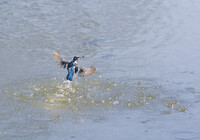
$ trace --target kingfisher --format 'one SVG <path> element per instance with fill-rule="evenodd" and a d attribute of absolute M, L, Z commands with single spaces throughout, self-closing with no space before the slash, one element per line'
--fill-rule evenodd
<path fill-rule="evenodd" d="M 85 57 L 83 56 L 74 56 L 72 60 L 73 61 L 68 62 L 70 61 L 66 61 L 60 56 L 59 52 L 54 50 L 53 53 L 53 57 L 57 64 L 62 68 L 67 68 L 68 73 L 66 77 L 67 80 L 71 81 L 73 80 L 73 76 L 78 73 L 79 76 L 82 77 L 89 76 L 94 74 L 96 70 L 96 68 L 92 66 L 89 68 L 85 68 L 78 66 L 78 60 L 82 59 L 83 58 Z"/>

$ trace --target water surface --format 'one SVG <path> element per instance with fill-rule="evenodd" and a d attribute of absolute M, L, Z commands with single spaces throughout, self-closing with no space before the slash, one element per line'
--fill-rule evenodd
<path fill-rule="evenodd" d="M 200 140 L 199 116 L 200 92 L 199 80 L 200 76 L 199 65 L 200 39 L 200 9 L 198 0 L 174 0 L 163 1 L 155 0 L 149 1 L 145 0 L 93 1 L 70 1 L 54 0 L 32 1 L 14 0 L 10 1 L 2 0 L 0 4 L 0 108 L 0 139 L 59 139 L 63 140 L 70 139 L 102 139 L 119 140 L 123 139 L 182 140 Z M 52 58 L 53 50 L 58 50 L 65 59 L 70 59 L 75 55 L 87 56 L 78 64 L 85 67 L 95 66 L 97 70 L 94 76 L 84 78 L 76 77 L 70 87 L 65 81 L 67 71 L 58 67 Z"/>

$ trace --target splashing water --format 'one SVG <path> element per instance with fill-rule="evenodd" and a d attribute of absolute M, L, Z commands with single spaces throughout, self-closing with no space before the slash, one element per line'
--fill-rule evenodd
<path fill-rule="evenodd" d="M 182 112 L 186 111 L 187 109 L 181 106 L 182 102 L 177 99 L 168 99 L 159 95 L 169 91 L 166 91 L 161 86 L 153 85 L 149 85 L 150 83 L 135 82 L 134 86 L 126 83 L 121 83 L 100 81 L 90 80 L 81 80 L 78 82 L 74 81 L 76 82 L 57 80 L 48 81 L 40 82 L 34 84 L 32 83 L 27 86 L 23 86 L 20 89 L 6 90 L 3 92 L 15 97 L 13 99 L 21 103 L 25 103 L 30 105 L 47 109 L 62 109 L 70 111 L 80 110 L 84 110 L 99 109 L 103 107 L 109 109 L 109 108 L 113 109 L 117 108 L 126 109 L 132 109 L 143 108 L 154 109 L 158 107 L 160 112 L 169 113 L 174 110 Z"/>

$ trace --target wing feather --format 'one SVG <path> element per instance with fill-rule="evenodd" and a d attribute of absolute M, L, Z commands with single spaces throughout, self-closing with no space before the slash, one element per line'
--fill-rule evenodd
<path fill-rule="evenodd" d="M 68 62 L 64 60 L 63 59 L 59 54 L 59 52 L 58 51 L 54 51 L 53 53 L 53 57 L 56 62 L 60 67 L 65 68 L 66 68 L 66 65 L 70 62 Z"/>
<path fill-rule="evenodd" d="M 79 67 L 79 71 L 78 74 L 80 77 L 89 76 L 94 74 L 96 70 L 96 68 L 92 66 L 93 67 L 87 68 Z"/>

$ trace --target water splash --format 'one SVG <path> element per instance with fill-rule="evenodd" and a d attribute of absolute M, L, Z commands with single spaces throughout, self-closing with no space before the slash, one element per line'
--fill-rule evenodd
<path fill-rule="evenodd" d="M 48 109 L 62 109 L 70 111 L 77 111 L 90 110 L 95 108 L 97 110 L 102 108 L 106 109 L 110 108 L 115 109 L 138 109 L 143 108 L 157 110 L 161 112 L 169 112 L 163 114 L 169 114 L 173 111 L 185 112 L 188 108 L 183 107 L 182 102 L 177 99 L 168 99 L 168 97 L 163 97 L 163 93 L 169 92 L 159 86 L 148 83 L 144 83 L 140 81 L 136 81 L 135 84 L 129 84 L 125 82 L 124 83 L 108 82 L 100 80 L 81 80 L 78 82 L 63 81 L 61 80 L 55 80 L 32 83 L 27 86 L 21 86 L 23 88 L 4 91 L 4 93 L 11 95 L 15 101 L 17 101 L 20 103 L 27 104 L 38 107 Z"/>

